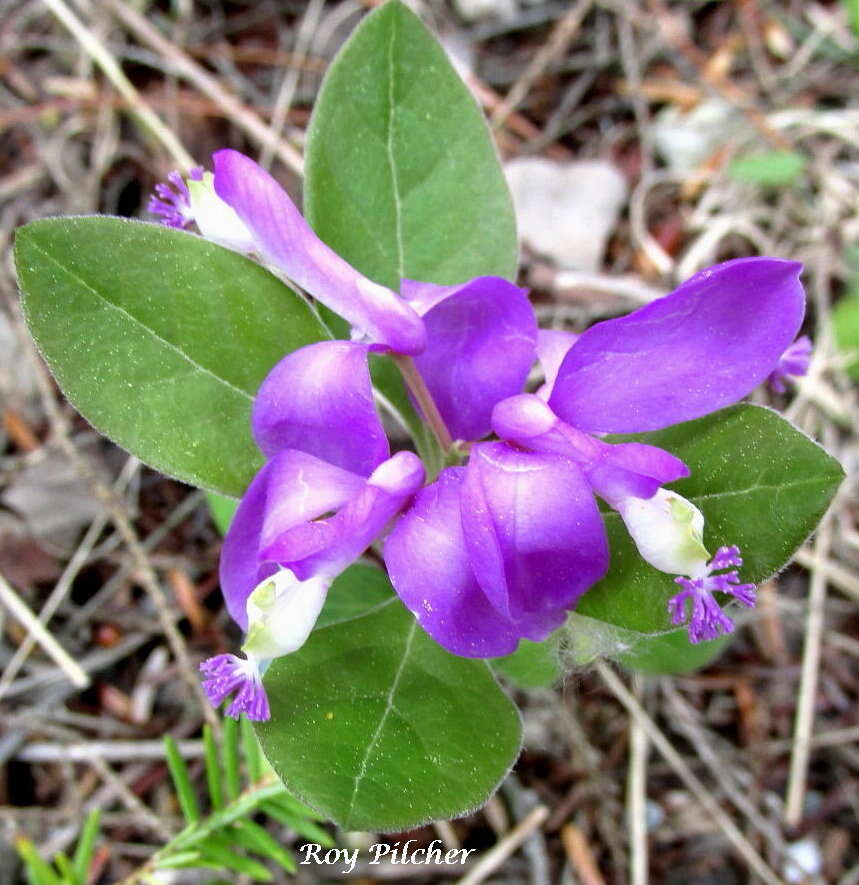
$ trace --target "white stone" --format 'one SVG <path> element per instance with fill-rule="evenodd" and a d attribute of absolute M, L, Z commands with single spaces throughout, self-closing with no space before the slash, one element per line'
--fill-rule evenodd
<path fill-rule="evenodd" d="M 732 105 L 721 99 L 710 99 L 695 106 L 692 110 L 685 113 L 675 106 L 667 106 L 655 117 L 652 132 L 656 148 L 671 170 L 684 175 L 698 168 L 740 131 L 744 124 L 741 113 Z"/>
<path fill-rule="evenodd" d="M 511 19 L 517 13 L 517 5 L 516 0 L 455 0 L 455 6 L 458 13 L 464 20 L 470 22 L 492 18 L 503 20 Z"/>
<path fill-rule="evenodd" d="M 551 259 L 561 268 L 594 271 L 600 269 L 607 240 L 615 226 L 627 196 L 627 184 L 622 174 L 611 164 L 602 160 L 562 163 L 539 157 L 514 159 L 506 164 L 505 169 L 516 207 L 520 238 L 532 251 Z"/>
<path fill-rule="evenodd" d="M 792 885 L 799 885 L 817 877 L 821 873 L 823 862 L 822 853 L 816 841 L 811 838 L 806 838 L 787 845 L 787 857 L 782 871 L 784 879 Z"/>

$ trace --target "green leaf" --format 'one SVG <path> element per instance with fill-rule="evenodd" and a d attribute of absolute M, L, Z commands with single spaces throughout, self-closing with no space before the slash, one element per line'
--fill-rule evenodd
<path fill-rule="evenodd" d="M 99 809 L 93 809 L 88 814 L 82 829 L 74 854 L 72 862 L 75 879 L 82 885 L 87 885 L 88 873 L 94 852 L 99 830 L 101 813 Z"/>
<path fill-rule="evenodd" d="M 845 8 L 850 26 L 857 37 L 859 37 L 859 0 L 843 0 L 843 4 Z"/>
<path fill-rule="evenodd" d="M 397 290 L 402 277 L 443 284 L 455 284 L 485 273 L 513 277 L 518 255 L 512 202 L 486 122 L 476 102 L 448 60 L 443 49 L 415 15 L 398 2 L 388 2 L 366 17 L 331 65 L 318 98 L 308 132 L 305 168 L 305 205 L 307 217 L 320 237 L 370 278 Z"/>
<path fill-rule="evenodd" d="M 14 252 L 29 329 L 65 394 L 93 426 L 158 470 L 193 484 L 232 495 L 241 495 L 263 460 L 250 435 L 249 417 L 253 396 L 266 373 L 285 353 L 328 336 L 306 303 L 262 267 L 236 253 L 192 235 L 163 226 L 107 217 L 38 220 L 18 230 Z"/>
<path fill-rule="evenodd" d="M 296 814 L 276 802 L 272 801 L 261 805 L 259 809 L 286 827 L 295 831 L 298 835 L 303 836 L 306 840 L 316 842 L 325 847 L 334 847 L 335 843 L 330 834 L 311 820 Z"/>
<path fill-rule="evenodd" d="M 279 844 L 263 827 L 251 820 L 245 819 L 236 824 L 233 829 L 236 835 L 236 841 L 245 847 L 277 863 L 288 872 L 295 872 L 297 868 L 294 858 L 285 850 Z"/>
<path fill-rule="evenodd" d="M 154 863 L 155 869 L 175 869 L 202 866 L 203 864 L 201 854 L 197 851 L 183 851 L 177 853 L 157 858 Z M 206 866 L 220 869 L 220 865 L 208 863 Z"/>
<path fill-rule="evenodd" d="M 212 518 L 215 525 L 222 536 L 226 534 L 239 503 L 236 499 L 223 496 L 213 492 L 207 492 L 206 496 Z"/>
<path fill-rule="evenodd" d="M 186 764 L 179 751 L 173 738 L 169 735 L 164 735 L 164 741 L 167 764 L 176 790 L 183 816 L 188 823 L 193 823 L 200 819 L 200 810 Z"/>
<path fill-rule="evenodd" d="M 541 642 L 533 642 L 523 639 L 514 653 L 503 657 L 491 660 L 492 667 L 504 677 L 517 686 L 525 689 L 545 687 L 551 685 L 560 679 L 562 674 L 558 645 L 559 634 L 555 634 Z"/>
<path fill-rule="evenodd" d="M 792 184 L 805 169 L 806 159 L 803 154 L 793 151 L 769 151 L 762 153 L 745 155 L 732 161 L 729 167 L 729 173 L 735 180 L 767 186 L 778 186 Z"/>
<path fill-rule="evenodd" d="M 60 874 L 64 885 L 77 885 L 79 881 L 85 885 L 83 881 L 76 878 L 74 870 L 70 860 L 63 852 L 58 852 L 54 858 L 54 865 Z"/>
<path fill-rule="evenodd" d="M 238 796 L 240 791 L 238 721 L 231 717 L 226 717 L 223 721 L 223 738 L 222 757 L 224 772 L 223 783 L 228 800 L 233 802 Z"/>
<path fill-rule="evenodd" d="M 206 723 L 203 728 L 204 753 L 206 777 L 212 809 L 217 810 L 222 808 L 224 804 L 220 767 L 217 746 L 214 735 L 210 726 Z"/>
<path fill-rule="evenodd" d="M 349 621 L 368 613 L 393 599 L 393 590 L 386 574 L 378 567 L 359 563 L 351 566 L 336 579 L 329 590 L 325 605 L 316 625 L 316 629 L 345 621 Z"/>
<path fill-rule="evenodd" d="M 373 611 L 317 629 L 299 652 L 275 660 L 264 679 L 273 718 L 256 726 L 263 750 L 288 790 L 348 830 L 399 831 L 430 820 L 459 816 L 481 805 L 503 779 L 519 750 L 520 728 L 518 712 L 494 680 L 485 662 L 452 656 L 424 634 L 412 617 L 394 597 Z"/>
<path fill-rule="evenodd" d="M 198 848 L 204 861 L 208 861 L 218 867 L 232 870 L 238 873 L 249 876 L 255 881 L 267 882 L 272 881 L 274 877 L 268 869 L 257 860 L 237 853 L 232 840 L 217 834 L 212 834 L 205 842 L 200 844 Z"/>
<path fill-rule="evenodd" d="M 262 756 L 255 733 L 251 724 L 247 717 L 243 714 L 240 721 L 240 731 L 244 756 L 249 782 L 253 784 L 259 781 L 264 774 Z"/>
<path fill-rule="evenodd" d="M 619 653 L 616 658 L 618 662 L 629 669 L 651 674 L 668 675 L 679 675 L 696 671 L 712 663 L 728 646 L 733 638 L 731 634 L 713 640 L 694 644 L 690 643 L 686 628 L 654 636 L 637 637 L 630 641 L 628 651 Z"/>
<path fill-rule="evenodd" d="M 846 370 L 851 377 L 859 381 L 859 279 L 854 282 L 853 290 L 839 301 L 832 312 L 832 319 L 837 345 L 847 359 Z"/>
<path fill-rule="evenodd" d="M 660 431 L 638 435 L 634 439 L 666 449 L 681 458 L 691 470 L 691 476 L 670 486 L 695 504 L 705 515 L 705 543 L 711 552 L 721 545 L 739 545 L 745 562 L 739 574 L 744 581 L 759 583 L 779 570 L 816 527 L 845 474 L 837 461 L 778 414 L 760 406 L 740 404 L 702 418 Z M 667 602 L 677 589 L 671 577 L 650 567 L 638 554 L 618 514 L 611 512 L 604 514 L 611 548 L 611 566 L 608 575 L 584 595 L 576 613 L 640 633 L 660 633 L 672 629 L 667 614 Z"/>
<path fill-rule="evenodd" d="M 64 885 L 51 867 L 41 856 L 32 842 L 24 837 L 19 837 L 16 841 L 15 846 L 27 869 L 28 877 L 33 885 Z"/>
<path fill-rule="evenodd" d="M 664 633 L 648 635 L 614 626 L 573 612 L 568 619 L 565 656 L 572 666 L 582 668 L 590 666 L 598 657 L 612 658 L 629 669 L 651 674 L 682 674 L 692 672 L 708 665 L 724 651 L 733 639 L 732 635 L 697 644 L 689 643 L 687 628 L 675 629 Z"/>

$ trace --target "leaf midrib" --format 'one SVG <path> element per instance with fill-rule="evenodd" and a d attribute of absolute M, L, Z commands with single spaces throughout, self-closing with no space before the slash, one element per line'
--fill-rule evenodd
<path fill-rule="evenodd" d="M 404 276 L 405 259 L 404 254 L 404 245 L 402 225 L 402 202 L 400 192 L 399 180 L 394 153 L 395 92 L 394 85 L 394 44 L 396 29 L 396 16 L 391 22 L 390 37 L 388 48 L 388 113 L 386 139 L 386 151 L 391 172 L 392 186 L 392 193 L 394 204 L 394 218 L 397 253 L 397 265 L 396 269 L 399 288 L 399 282 Z"/>
<path fill-rule="evenodd" d="M 211 370 L 197 362 L 187 353 L 172 342 L 162 337 L 158 333 L 136 317 L 126 309 L 113 302 L 91 284 L 58 260 L 35 241 L 31 240 L 30 245 L 38 252 L 65 274 L 100 301 L 153 337 L 156 341 L 182 358 L 196 371 L 207 376 L 253 403 L 253 395 L 224 378 L 216 374 Z"/>
<path fill-rule="evenodd" d="M 413 619 L 404 646 L 402 658 L 392 681 L 391 686 L 386 698 L 386 705 L 375 731 L 369 742 L 354 779 L 353 788 L 348 808 L 343 820 L 343 827 L 349 827 L 360 785 L 366 775 L 371 757 L 380 739 L 386 723 L 391 713 L 394 709 L 394 698 L 411 652 L 411 648 L 417 629 L 417 621 Z"/>
<path fill-rule="evenodd" d="M 829 478 L 824 476 L 816 476 L 778 484 L 760 484 L 733 490 L 694 495 L 689 496 L 691 501 L 704 501 L 754 493 L 760 491 L 779 491 L 809 485 L 828 483 Z M 834 474 L 832 480 L 837 478 Z"/>

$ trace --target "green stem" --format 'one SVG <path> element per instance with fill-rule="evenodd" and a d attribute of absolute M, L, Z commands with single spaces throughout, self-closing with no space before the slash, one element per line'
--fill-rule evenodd
<path fill-rule="evenodd" d="M 391 356 L 402 374 L 406 384 L 414 397 L 423 415 L 445 453 L 449 451 L 453 445 L 453 439 L 431 395 L 412 358 L 397 353 Z"/>

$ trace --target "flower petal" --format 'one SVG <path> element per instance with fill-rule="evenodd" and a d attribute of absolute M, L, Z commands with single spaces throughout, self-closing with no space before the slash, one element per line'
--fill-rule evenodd
<path fill-rule="evenodd" d="M 537 329 L 536 322 L 526 291 L 499 277 L 479 277 L 459 287 L 431 287 L 447 293 L 439 300 L 431 293 L 423 301 L 431 305 L 423 316 L 427 334 L 427 348 L 414 360 L 452 436 L 457 439 L 478 440 L 489 432 L 492 407 L 501 399 L 520 392 L 535 358 Z M 428 288 L 424 284 L 418 284 L 421 290 Z"/>
<path fill-rule="evenodd" d="M 283 558 L 299 578 L 306 579 L 313 575 L 327 575 L 333 578 L 360 556 L 379 536 L 390 522 L 423 485 L 425 475 L 422 461 L 411 452 L 401 451 L 377 468 L 360 491 L 355 495 L 330 519 L 309 523 L 306 528 L 317 531 L 318 552 L 296 561 L 287 554 Z"/>
<path fill-rule="evenodd" d="M 213 154 L 216 193 L 230 206 L 253 235 L 257 248 L 265 260 L 280 270 L 289 279 L 352 324 L 373 343 L 384 345 L 398 352 L 411 355 L 421 351 L 425 341 L 423 325 L 415 312 L 392 291 L 367 279 L 317 237 L 290 198 L 273 177 L 251 159 L 236 151 L 227 149 Z"/>
<path fill-rule="evenodd" d="M 539 329 L 537 340 L 537 356 L 544 374 L 544 383 L 536 393 L 543 399 L 548 400 L 551 394 L 560 367 L 569 350 L 579 337 L 577 334 L 563 330 Z"/>
<path fill-rule="evenodd" d="M 289 569 L 281 569 L 269 578 L 262 581 L 249 597 L 246 605 L 249 622 L 246 637 L 242 649 L 248 657 L 258 660 L 269 660 L 294 652 L 303 646 L 313 629 L 323 607 L 332 580 L 327 577 L 315 576 L 300 582 Z"/>
<path fill-rule="evenodd" d="M 366 476 L 389 456 L 388 442 L 373 401 L 366 346 L 352 342 L 325 341 L 303 347 L 283 358 L 263 381 L 254 403 L 252 422 L 254 437 L 264 453 L 270 457 L 285 449 L 298 449 L 350 471 Z"/>
<path fill-rule="evenodd" d="M 500 656 L 514 652 L 520 637 L 517 626 L 503 617 L 491 605 L 477 583 L 471 570 L 460 521 L 460 488 L 465 472 L 463 468 L 453 467 L 443 470 L 435 482 L 418 493 L 412 506 L 398 521 L 385 544 L 385 562 L 393 585 L 402 601 L 416 617 L 419 624 L 434 640 L 453 654 L 475 658 Z"/>
<path fill-rule="evenodd" d="M 293 528 L 341 506 L 362 488 L 364 480 L 360 477 L 299 451 L 286 450 L 267 463 L 255 477 L 242 499 L 224 539 L 220 563 L 220 584 L 229 613 L 243 629 L 247 628 L 246 600 L 261 580 L 277 571 L 279 565 L 265 556 L 266 549 L 279 537 Z"/>
<path fill-rule="evenodd" d="M 461 521 L 472 569 L 478 582 L 497 611 L 517 624 L 521 636 L 541 641 L 564 620 L 565 612 L 574 606 L 583 593 L 604 575 L 608 566 L 608 548 L 604 526 L 588 482 L 579 467 L 563 457 L 519 451 L 504 443 L 485 443 L 473 447 L 462 488 Z"/>
<path fill-rule="evenodd" d="M 690 472 L 684 462 L 672 454 L 657 447 L 639 443 L 610 444 L 596 439 L 601 453 L 600 460 L 586 472 L 588 481 L 595 493 L 616 509 L 619 502 L 630 496 L 650 499 L 662 485 L 689 476 Z"/>
<path fill-rule="evenodd" d="M 689 470 L 679 458 L 657 447 L 639 443 L 610 444 L 561 421 L 537 394 L 521 394 L 502 401 L 493 409 L 492 426 L 496 433 L 503 439 L 535 452 L 560 455 L 573 461 L 583 472 L 592 490 L 614 507 L 628 495 L 649 499 L 662 485 L 690 475 Z"/>
<path fill-rule="evenodd" d="M 636 432 L 652 430 L 696 418 L 738 401 L 768 376 L 802 323 L 805 298 L 799 279 L 800 264 L 771 258 L 747 258 L 727 262 L 697 273 L 672 293 L 623 317 L 596 324 L 579 338 L 562 363 L 549 403 L 561 418 L 582 430 L 598 432 Z"/>
<path fill-rule="evenodd" d="M 420 316 L 424 316 L 430 309 L 461 288 L 461 285 L 452 285 L 446 286 L 403 278 L 400 284 L 400 294 Z"/>

